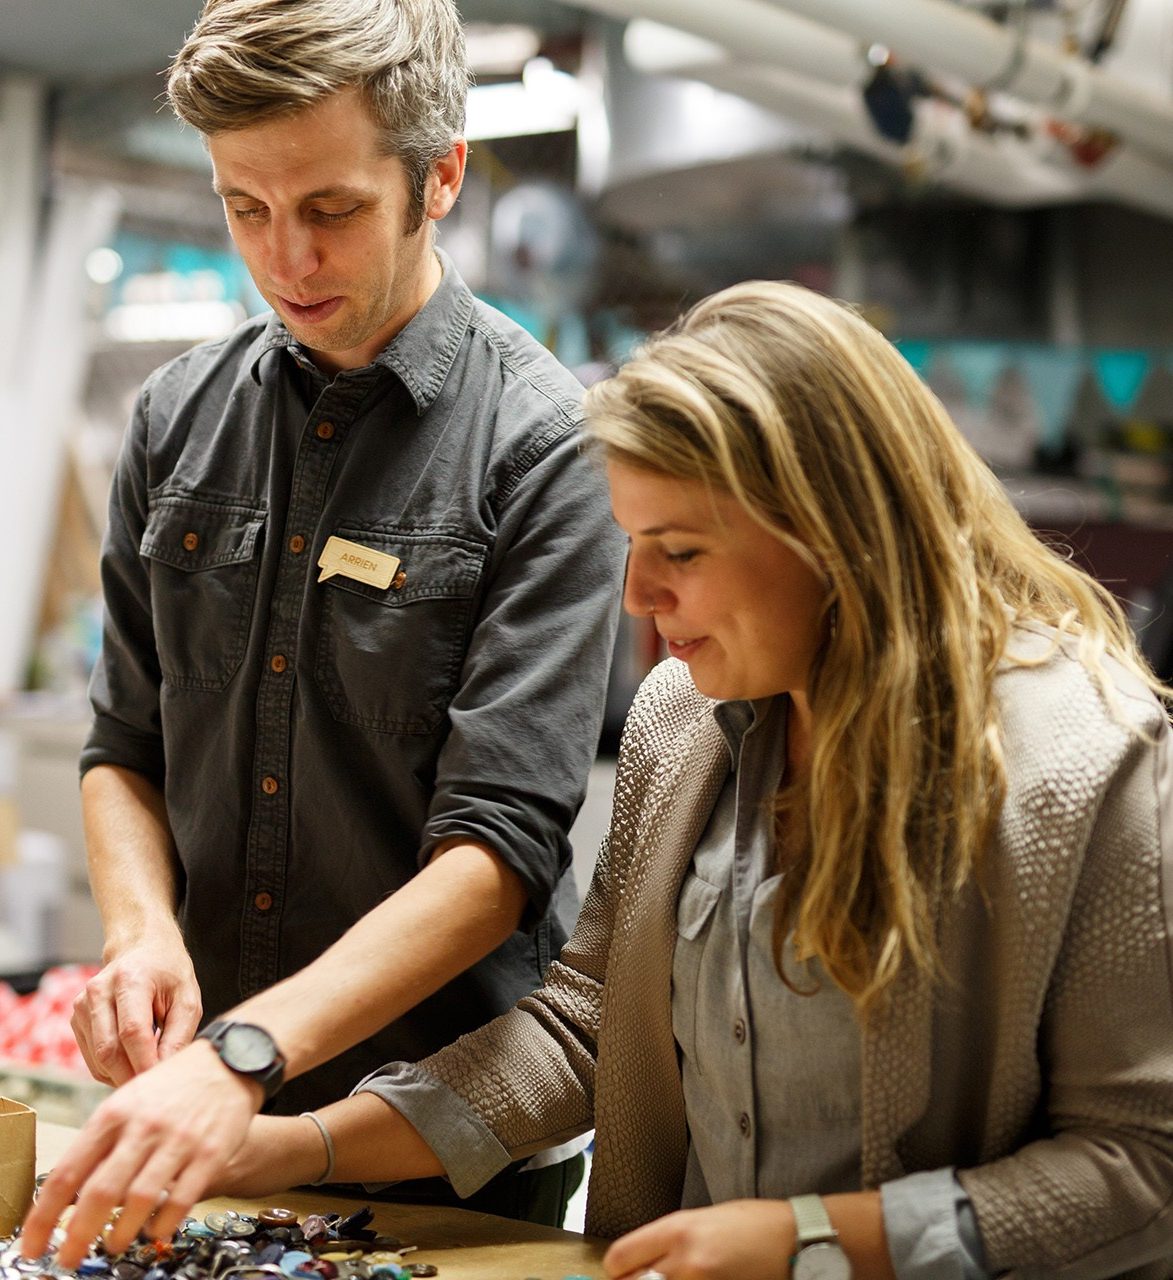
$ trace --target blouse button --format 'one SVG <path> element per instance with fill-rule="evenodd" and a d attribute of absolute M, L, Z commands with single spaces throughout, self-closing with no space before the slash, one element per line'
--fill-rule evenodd
<path fill-rule="evenodd" d="M 751 1136 L 752 1128 L 750 1118 L 747 1113 L 743 1112 L 740 1116 L 738 1122 L 740 1131 L 743 1137 L 748 1138 Z"/>
<path fill-rule="evenodd" d="M 335 427 L 333 423 L 328 421 L 323 421 L 318 424 L 316 428 L 315 433 L 320 440 L 327 441 L 333 438 L 335 431 Z"/>
<path fill-rule="evenodd" d="M 287 667 L 287 660 L 282 654 L 276 654 L 271 659 L 270 665 L 273 672 L 279 674 L 283 673 Z"/>
<path fill-rule="evenodd" d="M 272 894 L 266 891 L 261 891 L 256 894 L 254 898 L 254 905 L 257 910 L 262 912 L 266 912 L 271 909 L 273 902 Z"/>
<path fill-rule="evenodd" d="M 271 776 L 265 776 L 261 783 L 261 789 L 267 795 L 271 796 L 276 794 L 279 789 L 279 784 L 276 778 Z"/>
<path fill-rule="evenodd" d="M 734 1025 L 733 1032 L 735 1040 L 739 1044 L 744 1044 L 747 1036 L 747 1030 L 746 1025 L 743 1019 L 738 1018 Z"/>

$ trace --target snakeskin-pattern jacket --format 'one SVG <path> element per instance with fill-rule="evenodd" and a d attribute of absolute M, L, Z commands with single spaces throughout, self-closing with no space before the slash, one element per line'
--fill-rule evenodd
<path fill-rule="evenodd" d="M 1015 649 L 1043 659 L 1036 667 L 1005 666 L 997 678 L 1008 793 L 980 882 L 938 902 L 939 941 L 948 981 L 934 983 L 910 970 L 888 1002 L 862 1024 L 862 1169 L 865 1188 L 919 1170 L 954 1166 L 974 1205 L 990 1272 L 1068 1280 L 1125 1275 L 1152 1279 L 1173 1274 L 1173 853 L 1173 738 L 1163 709 L 1135 677 L 1110 663 L 1111 706 L 1083 665 L 1038 628 L 1015 631 Z M 612 821 L 579 923 L 543 987 L 510 1012 L 419 1064 L 466 1100 L 514 1159 L 596 1127 L 585 1229 L 611 1238 L 679 1207 L 687 1147 L 687 1126 L 671 1021 L 671 973 L 679 886 L 729 768 L 728 749 L 707 700 L 697 693 L 683 664 L 669 659 L 648 676 L 632 708 L 621 747 Z"/>

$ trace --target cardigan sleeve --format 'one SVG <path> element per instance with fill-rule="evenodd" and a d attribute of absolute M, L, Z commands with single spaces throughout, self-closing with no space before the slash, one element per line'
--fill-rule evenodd
<path fill-rule="evenodd" d="M 1061 942 L 1039 1017 L 1038 1053 L 1043 1077 L 1039 1136 L 1003 1158 L 960 1172 L 960 1180 L 973 1201 L 990 1270 L 1025 1277 L 1046 1275 L 1057 1280 L 1095 1280 L 1153 1263 L 1155 1275 L 1165 1275 L 1173 1250 L 1173 742 L 1166 717 L 1152 713 L 1140 733 L 1134 732 L 1101 794 L 1082 798 L 1084 803 L 1099 806 L 1081 860 Z"/>
<path fill-rule="evenodd" d="M 618 897 L 622 893 L 626 859 L 638 825 L 643 793 L 654 768 L 648 726 L 654 724 L 664 682 L 653 677 L 644 683 L 629 714 L 620 749 L 611 821 L 576 928 L 538 990 L 504 1014 L 420 1062 L 410 1076 L 416 1088 L 425 1077 L 452 1097 L 462 1115 L 478 1122 L 464 1124 L 460 1133 L 443 1136 L 441 1158 L 451 1179 L 467 1196 L 501 1165 L 561 1143 L 593 1127 L 595 1068 L 606 970 Z M 362 1082 L 357 1091 L 370 1091 L 396 1106 L 399 1072 L 391 1063 Z"/>

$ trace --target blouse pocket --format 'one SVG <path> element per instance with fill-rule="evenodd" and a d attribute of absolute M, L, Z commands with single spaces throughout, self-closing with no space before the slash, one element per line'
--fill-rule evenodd
<path fill-rule="evenodd" d="M 337 536 L 400 559 L 399 571 L 385 590 L 338 574 L 320 584 L 322 619 L 315 665 L 315 676 L 335 720 L 380 733 L 410 735 L 434 732 L 446 714 L 464 663 L 485 554 L 484 547 L 454 537 L 339 528 Z"/>
<path fill-rule="evenodd" d="M 673 1032 L 683 1056 L 700 1073 L 696 1042 L 697 1014 L 701 968 L 713 914 L 723 890 L 690 872 L 683 882 L 677 905 L 677 938 L 674 952 L 672 978 L 672 1010 Z"/>
<path fill-rule="evenodd" d="M 239 669 L 247 646 L 257 585 L 259 549 L 266 512 L 257 508 L 184 496 L 163 496 L 152 502 L 139 553 L 150 562 L 151 603 L 157 652 L 163 679 L 173 687 L 209 691 L 223 690 Z"/>

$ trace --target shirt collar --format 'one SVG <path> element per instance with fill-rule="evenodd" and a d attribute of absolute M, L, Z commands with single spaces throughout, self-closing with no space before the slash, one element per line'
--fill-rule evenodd
<path fill-rule="evenodd" d="M 443 271 L 440 283 L 422 308 L 376 357 L 369 368 L 383 367 L 396 375 L 412 397 L 420 414 L 426 412 L 442 388 L 464 337 L 473 308 L 474 297 L 445 252 L 435 249 Z M 267 323 L 251 367 L 252 377 L 259 382 L 259 362 L 270 352 L 283 350 L 305 367 L 310 364 L 308 357 L 278 317 L 274 313 Z"/>
<path fill-rule="evenodd" d="M 788 695 L 782 694 L 755 700 L 728 700 L 715 703 L 712 709 L 714 717 L 725 738 L 730 754 L 732 767 L 736 770 L 743 741 L 747 735 L 757 729 L 781 710 L 783 704 L 788 702 Z"/>

